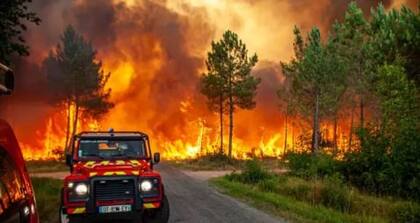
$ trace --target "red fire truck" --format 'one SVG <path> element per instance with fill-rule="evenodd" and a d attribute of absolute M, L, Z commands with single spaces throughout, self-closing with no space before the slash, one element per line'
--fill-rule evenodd
<path fill-rule="evenodd" d="M 160 161 L 160 156 L 158 152 L 152 156 L 148 136 L 141 132 L 124 132 L 111 130 L 107 132 L 82 132 L 74 137 L 71 152 L 66 157 L 66 161 L 72 172 L 65 178 L 62 193 L 62 204 L 60 210 L 60 222 L 102 222 L 109 219 L 118 220 L 130 220 L 134 222 L 157 223 L 167 223 L 169 216 L 169 204 L 165 194 L 163 181 L 159 173 L 152 167 Z"/>
<path fill-rule="evenodd" d="M 19 145 L 12 129 L 6 121 L 0 119 L 0 222 L 5 223 L 38 223 L 38 217 L 32 185 L 25 164 Z M 14 84 L 13 72 L 7 67 L 1 64 L 0 65 L 0 95 L 7 95 L 12 92 Z"/>

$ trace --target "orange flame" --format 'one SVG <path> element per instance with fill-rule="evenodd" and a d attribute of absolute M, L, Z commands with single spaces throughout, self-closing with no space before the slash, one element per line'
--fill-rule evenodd
<path fill-rule="evenodd" d="M 103 62 L 104 71 L 112 73 L 106 87 L 112 89 L 111 100 L 117 105 L 101 120 L 84 119 L 79 121 L 77 130 L 106 130 L 101 127 L 112 127 L 116 130 L 137 130 L 144 131 L 150 135 L 153 150 L 159 150 L 165 159 L 190 159 L 219 151 L 220 138 L 217 116 L 210 113 L 205 106 L 204 97 L 200 96 L 196 86 L 205 66 L 204 62 L 211 40 L 216 38 L 227 29 L 237 32 L 249 46 L 250 52 L 257 52 L 262 64 L 268 63 L 256 68 L 262 70 L 262 85 L 257 95 L 257 108 L 250 112 L 236 112 L 232 154 L 237 159 L 247 159 L 254 156 L 261 157 L 265 156 L 278 157 L 288 150 L 295 149 L 299 136 L 310 131 L 310 127 L 289 123 L 287 138 L 285 134 L 282 114 L 278 111 L 276 92 L 282 80 L 282 76 L 277 62 L 269 62 L 289 59 L 293 52 L 293 27 L 296 23 L 305 24 L 323 13 L 322 6 L 326 3 L 310 5 L 315 11 L 307 10 L 297 13 L 294 1 L 263 1 L 254 4 L 247 1 L 208 0 L 156 1 L 112 0 L 116 7 L 108 7 L 115 15 L 115 19 L 109 21 L 110 27 L 116 34 L 106 38 L 93 31 L 97 27 L 88 25 L 82 29 L 98 48 L 98 59 Z M 64 107 L 47 118 L 37 131 L 29 135 L 21 145 L 26 159 L 57 159 L 62 157 L 66 141 L 67 113 Z M 28 39 L 33 47 L 32 62 L 40 64 L 50 48 L 56 44 L 47 42 L 53 37 L 44 36 L 49 32 L 32 34 Z M 338 144 L 340 148 L 346 148 L 349 136 L 349 120 L 340 120 L 338 134 Z M 92 1 L 78 0 L 72 8 L 77 11 L 78 6 L 91 7 L 97 7 Z M 322 127 L 324 138 L 333 139 L 331 123 Z M 225 130 L 224 149 L 226 154 L 228 137 Z M 281 20 L 272 20 L 280 13 L 287 19 Z M 74 120 L 74 111 L 70 108 L 70 120 Z M 272 47 L 273 42 L 283 43 L 276 47 Z M 95 43 L 99 39 L 106 39 L 103 43 Z M 68 21 L 76 24 L 84 22 L 73 18 L 79 22 Z M 101 18 L 92 11 L 94 18 Z M 296 118 L 293 122 L 305 122 Z M 26 129 L 20 128 L 20 132 L 26 133 Z M 70 121 L 70 130 L 74 126 Z"/>

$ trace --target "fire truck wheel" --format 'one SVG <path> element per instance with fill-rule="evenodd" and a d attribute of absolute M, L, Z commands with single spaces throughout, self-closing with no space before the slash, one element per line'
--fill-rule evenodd
<path fill-rule="evenodd" d="M 83 223 L 84 221 L 80 218 L 78 217 L 76 218 L 68 216 L 66 212 L 65 213 L 65 208 L 61 206 L 60 208 L 59 217 L 59 222 L 62 223 Z"/>
<path fill-rule="evenodd" d="M 82 223 L 82 220 L 78 219 L 69 218 L 71 217 L 66 213 L 66 209 L 64 208 L 63 201 L 64 190 L 62 188 L 61 193 L 61 202 L 59 210 L 59 223 Z"/>
<path fill-rule="evenodd" d="M 165 195 L 164 198 L 160 208 L 156 210 L 150 211 L 145 211 L 144 215 L 143 220 L 144 223 L 167 223 L 169 219 L 170 211 L 169 203 L 167 198 Z"/>
<path fill-rule="evenodd" d="M 69 223 L 69 218 L 64 208 L 65 207 L 60 206 L 59 213 L 59 222 L 62 223 Z"/>

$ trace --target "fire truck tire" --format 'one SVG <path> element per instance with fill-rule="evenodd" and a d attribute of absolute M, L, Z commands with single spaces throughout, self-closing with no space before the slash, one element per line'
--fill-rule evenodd
<path fill-rule="evenodd" d="M 167 223 L 169 219 L 170 211 L 169 203 L 167 198 L 165 194 L 161 207 L 161 208 L 158 209 L 150 212 L 148 211 L 145 212 L 143 218 L 143 222 L 146 223 Z"/>
<path fill-rule="evenodd" d="M 79 217 L 75 218 L 70 216 L 66 214 L 65 209 L 62 205 L 60 208 L 59 217 L 59 222 L 62 223 L 82 223 L 86 221 L 84 221 L 80 218 Z"/>
<path fill-rule="evenodd" d="M 61 199 L 59 211 L 59 223 L 82 223 L 83 221 L 79 219 L 74 219 L 69 216 L 66 212 L 66 209 L 64 208 L 63 201 L 64 190 L 62 188 L 61 193 Z"/>
<path fill-rule="evenodd" d="M 63 194 L 64 192 L 62 187 L 61 192 L 60 201 L 59 216 L 58 214 L 59 219 L 59 223 L 68 223 L 69 221 L 69 219 L 65 209 L 63 206 Z"/>
<path fill-rule="evenodd" d="M 69 217 L 66 212 L 64 207 L 60 205 L 59 212 L 59 223 L 69 223 Z"/>

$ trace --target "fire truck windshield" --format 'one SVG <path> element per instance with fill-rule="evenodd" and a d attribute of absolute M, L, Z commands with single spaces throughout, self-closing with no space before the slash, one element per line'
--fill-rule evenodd
<path fill-rule="evenodd" d="M 125 158 L 146 158 L 146 146 L 144 140 L 129 140 L 125 139 L 123 140 L 119 140 L 115 139 L 111 140 L 102 139 L 98 140 L 84 139 L 80 139 L 78 148 L 77 152 L 79 158 L 83 159 L 96 158 L 102 159 Z"/>

